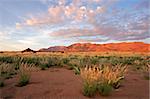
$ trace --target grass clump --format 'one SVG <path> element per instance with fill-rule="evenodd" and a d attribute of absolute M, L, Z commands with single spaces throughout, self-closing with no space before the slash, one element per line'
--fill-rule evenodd
<path fill-rule="evenodd" d="M 106 96 L 110 94 L 113 90 L 113 87 L 110 85 L 106 83 L 102 83 L 104 84 L 98 84 L 98 88 L 97 86 L 98 90 L 98 91 L 101 95 Z"/>
<path fill-rule="evenodd" d="M 83 94 L 86 96 L 92 97 L 96 92 L 97 88 L 97 84 L 95 83 L 91 83 L 85 82 L 83 86 Z"/>
<path fill-rule="evenodd" d="M 100 76 L 99 73 L 98 68 L 90 68 L 86 67 L 83 69 L 81 69 L 81 76 L 83 80 L 83 94 L 86 96 L 90 96 L 90 97 L 94 95 L 96 92 L 97 88 L 98 80 Z"/>
<path fill-rule="evenodd" d="M 27 66 L 27 64 L 22 64 L 21 68 L 20 68 L 18 73 L 19 77 L 18 83 L 17 86 L 20 87 L 24 86 L 28 84 L 30 80 L 30 75 L 31 77 L 29 69 L 25 66 Z"/>
<path fill-rule="evenodd" d="M 146 65 L 142 67 L 143 76 L 145 80 L 150 80 L 150 64 L 146 64 Z"/>
<path fill-rule="evenodd" d="M 27 85 L 29 82 L 30 78 L 29 74 L 24 73 L 20 73 L 19 76 L 18 86 L 21 87 Z"/>
<path fill-rule="evenodd" d="M 0 64 L 0 76 L 4 78 L 4 79 L 8 79 L 12 77 L 12 75 L 16 74 L 15 73 L 15 69 L 12 65 L 12 64 L 7 63 L 4 63 Z"/>
<path fill-rule="evenodd" d="M 124 77 L 124 74 L 126 70 L 126 67 L 123 67 L 119 65 L 118 65 L 114 67 L 107 66 L 101 67 L 95 67 L 97 66 L 91 67 L 86 67 L 82 69 L 81 70 L 81 76 L 83 80 L 83 94 L 87 96 L 93 96 L 97 91 L 102 95 L 106 96 L 110 94 L 113 90 L 114 89 L 119 88 L 121 81 Z"/>

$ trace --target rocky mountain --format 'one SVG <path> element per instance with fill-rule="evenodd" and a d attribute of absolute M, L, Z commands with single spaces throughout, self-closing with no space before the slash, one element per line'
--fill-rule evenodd
<path fill-rule="evenodd" d="M 52 52 L 50 51 L 54 52 L 56 51 L 57 52 L 62 51 L 66 51 L 67 49 L 67 47 L 63 46 L 52 46 L 54 47 L 44 48 L 43 48 L 38 51 L 44 52 L 42 51 L 46 52 L 44 51 L 49 52 L 49 51 Z"/>
<path fill-rule="evenodd" d="M 37 52 L 29 48 L 28 48 L 26 49 L 20 52 L 23 52 L 21 53 L 28 52 L 33 52 L 33 53 Z"/>
<path fill-rule="evenodd" d="M 41 49 L 38 51 L 54 51 L 58 52 L 56 51 L 72 52 L 104 52 L 113 51 L 128 52 L 149 52 L 150 48 L 150 44 L 148 44 L 141 42 L 123 42 L 121 43 L 113 43 L 103 44 L 99 44 L 83 43 L 76 43 L 69 46 L 55 46 L 47 48 Z"/>

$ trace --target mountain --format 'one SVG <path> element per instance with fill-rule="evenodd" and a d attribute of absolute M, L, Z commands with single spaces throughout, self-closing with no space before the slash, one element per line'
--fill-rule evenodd
<path fill-rule="evenodd" d="M 149 52 L 149 50 L 150 44 L 148 44 L 141 42 L 123 42 L 121 43 L 113 43 L 103 44 L 99 44 L 83 43 L 76 43 L 69 46 L 56 46 L 42 49 L 38 50 L 40 51 L 57 51 L 72 52 L 104 52 L 113 51 L 128 52 Z"/>
<path fill-rule="evenodd" d="M 21 53 L 28 52 L 33 52 L 33 53 L 37 52 L 29 48 L 28 48 L 26 49 L 20 52 L 23 52 Z"/>
<path fill-rule="evenodd" d="M 67 47 L 63 46 L 52 46 L 54 47 L 44 48 L 43 48 L 38 51 L 42 52 L 45 51 L 43 52 L 47 51 L 45 52 L 53 51 L 51 52 L 57 51 L 55 52 L 66 51 L 67 49 Z"/>

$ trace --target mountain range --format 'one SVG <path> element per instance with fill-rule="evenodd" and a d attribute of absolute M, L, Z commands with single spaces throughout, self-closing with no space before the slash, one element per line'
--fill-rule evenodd
<path fill-rule="evenodd" d="M 61 51 L 66 52 L 104 52 L 113 51 L 128 52 L 149 52 L 150 48 L 150 44 L 145 43 L 141 42 L 124 42 L 120 43 L 116 43 L 100 44 L 84 43 L 76 43 L 69 46 L 54 46 L 47 48 L 43 48 L 38 51 L 42 52 L 63 52 Z"/>

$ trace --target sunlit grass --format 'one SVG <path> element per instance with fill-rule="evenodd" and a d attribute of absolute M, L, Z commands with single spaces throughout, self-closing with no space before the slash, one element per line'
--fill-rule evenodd
<path fill-rule="evenodd" d="M 105 95 L 109 95 L 112 90 L 116 88 L 120 88 L 119 87 L 121 83 L 121 80 L 124 79 L 124 75 L 127 69 L 126 66 L 116 65 L 118 66 L 113 67 L 107 66 L 103 66 L 97 67 L 99 66 L 90 67 L 86 67 L 82 69 L 81 70 L 81 76 L 83 80 L 83 91 L 84 95 L 89 96 L 93 96 L 96 91 L 95 89 L 99 89 L 97 90 L 101 93 L 99 94 Z"/>

